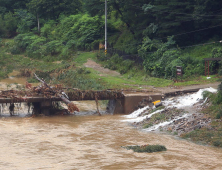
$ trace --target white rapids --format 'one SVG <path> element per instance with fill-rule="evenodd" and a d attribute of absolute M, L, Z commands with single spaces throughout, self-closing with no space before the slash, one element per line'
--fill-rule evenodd
<path fill-rule="evenodd" d="M 177 108 L 179 109 L 187 107 L 192 106 L 201 100 L 203 100 L 203 95 L 201 94 L 205 91 L 208 91 L 212 93 L 216 93 L 218 91 L 215 89 L 210 87 L 210 88 L 201 89 L 197 92 L 195 93 L 177 97 L 171 98 L 165 99 L 167 100 L 162 101 L 163 106 L 165 106 L 165 108 Z M 141 115 L 148 112 L 149 106 L 145 106 L 147 107 L 141 108 L 128 115 L 122 117 L 128 118 L 120 121 L 123 121 L 121 122 L 137 123 L 149 118 L 158 113 L 164 112 L 165 109 L 158 110 L 149 114 L 144 116 L 139 116 Z M 189 113 L 177 117 L 172 120 L 168 120 L 152 126 L 143 130 L 147 131 L 152 131 L 156 130 L 161 127 L 163 127 L 172 123 L 175 121 L 186 117 L 189 116 Z"/>

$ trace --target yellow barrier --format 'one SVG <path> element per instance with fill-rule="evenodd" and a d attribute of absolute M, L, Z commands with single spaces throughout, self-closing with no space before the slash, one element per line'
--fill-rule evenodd
<path fill-rule="evenodd" d="M 154 106 L 158 103 L 162 101 L 158 100 L 153 102 L 152 102 Z"/>

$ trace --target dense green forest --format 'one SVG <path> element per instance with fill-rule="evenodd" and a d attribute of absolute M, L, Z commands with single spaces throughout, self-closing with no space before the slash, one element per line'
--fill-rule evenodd
<path fill-rule="evenodd" d="M 139 65 L 151 76 L 171 79 L 175 77 L 175 66 L 182 65 L 185 78 L 194 75 L 204 75 L 204 64 L 203 59 L 206 55 L 206 52 L 199 53 L 194 56 L 190 55 L 189 50 L 193 48 L 202 45 L 207 44 L 205 49 L 209 55 L 207 57 L 217 57 L 221 55 L 222 51 L 220 42 L 222 35 L 222 3 L 218 0 L 170 0 L 166 1 L 162 0 L 108 0 L 108 55 L 98 54 L 98 59 L 103 60 L 111 59 L 108 68 L 117 69 L 115 63 L 120 62 L 128 67 L 119 71 L 124 75 L 133 64 Z M 9 45 L 11 54 L 26 53 L 27 56 L 37 59 L 45 59 L 49 61 L 67 59 L 72 55 L 78 51 L 84 51 L 99 50 L 99 44 L 104 44 L 104 14 L 105 0 L 0 0 L 0 38 L 14 38 L 14 42 Z M 216 62 L 212 62 L 210 67 L 212 72 L 219 69 L 220 64 Z"/>

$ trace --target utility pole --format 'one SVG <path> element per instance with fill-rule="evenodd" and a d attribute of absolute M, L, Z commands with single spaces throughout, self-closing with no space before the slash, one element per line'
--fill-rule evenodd
<path fill-rule="evenodd" d="M 107 0 L 105 0 L 105 56 L 107 53 Z"/>

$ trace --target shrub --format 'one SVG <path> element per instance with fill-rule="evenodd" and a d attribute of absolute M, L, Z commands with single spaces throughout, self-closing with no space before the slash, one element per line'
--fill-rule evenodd
<path fill-rule="evenodd" d="M 4 23 L 4 21 L 1 14 L 0 17 L 0 37 L 4 37 L 6 33 L 6 29 Z"/>
<path fill-rule="evenodd" d="M 126 148 L 128 150 L 132 149 L 134 152 L 146 152 L 150 153 L 155 152 L 165 151 L 167 150 L 165 146 L 161 145 L 144 145 L 140 146 L 136 145 L 137 146 L 127 146 L 122 148 Z"/>
<path fill-rule="evenodd" d="M 54 41 L 51 41 L 45 44 L 46 48 L 45 51 L 46 49 L 46 54 L 54 55 L 59 54 L 62 50 L 64 46 L 62 42 L 63 41 L 56 40 L 52 40 Z"/>
<path fill-rule="evenodd" d="M 33 43 L 34 40 L 38 38 L 39 37 L 31 33 L 27 33 L 25 34 L 20 34 L 14 38 L 15 45 L 22 51 L 25 51 L 28 46 Z"/>
<path fill-rule="evenodd" d="M 94 79 L 89 78 L 87 75 L 88 73 L 84 71 L 85 74 L 78 74 L 78 72 L 76 71 L 69 70 L 59 75 L 58 78 L 59 81 L 62 81 L 70 87 L 78 88 L 84 90 L 90 90 L 88 89 L 95 90 L 99 90 L 104 89 L 104 87 Z M 80 69 L 81 71 L 79 72 L 83 73 L 82 71 L 85 69 Z"/>
<path fill-rule="evenodd" d="M 145 129 L 150 127 L 154 125 L 151 123 L 147 123 L 149 124 L 144 124 L 143 127 Z"/>
<path fill-rule="evenodd" d="M 217 140 L 213 142 L 213 145 L 217 147 L 222 147 L 222 141 L 218 140 Z"/>
<path fill-rule="evenodd" d="M 8 13 L 3 14 L 5 15 L 0 15 L 0 37 L 9 38 L 10 38 L 16 35 L 17 24 L 17 22 L 18 24 L 17 19 L 12 12 L 8 12 Z"/>
<path fill-rule="evenodd" d="M 120 64 L 123 62 L 123 58 L 121 57 L 117 54 L 116 54 L 111 57 L 111 61 L 115 63 L 116 65 L 117 63 Z"/>
<path fill-rule="evenodd" d="M 20 48 L 19 48 L 15 45 L 14 45 L 10 47 L 10 50 L 11 54 L 20 54 L 22 52 Z"/>
<path fill-rule="evenodd" d="M 124 74 L 128 72 L 131 68 L 133 65 L 134 61 L 128 59 L 126 60 L 125 60 L 121 63 L 120 74 Z"/>
<path fill-rule="evenodd" d="M 56 22 L 52 20 L 49 20 L 48 22 L 44 24 L 44 25 L 41 29 L 41 36 L 45 36 L 44 37 L 53 39 L 55 32 L 53 32 L 55 28 L 56 24 Z"/>
<path fill-rule="evenodd" d="M 82 15 L 83 14 L 79 14 L 77 15 L 72 15 L 68 17 L 62 19 L 59 24 L 55 30 L 56 34 L 57 32 L 57 37 L 61 37 L 62 40 L 68 44 L 70 40 L 74 46 L 81 50 L 90 50 L 94 41 L 99 39 L 103 37 L 101 33 L 103 29 L 103 23 L 98 16 L 92 17 L 86 14 Z M 93 46 L 98 43 L 97 41 Z"/>
<path fill-rule="evenodd" d="M 97 53 L 97 59 L 101 61 L 105 61 L 109 59 L 108 58 L 111 56 L 109 54 L 105 55 L 104 51 L 101 51 Z M 108 67 L 107 66 L 107 68 L 108 68 Z"/>
<path fill-rule="evenodd" d="M 222 103 L 222 82 L 221 82 L 218 87 L 218 92 L 214 100 L 215 105 L 216 104 L 218 104 Z"/>
<path fill-rule="evenodd" d="M 46 54 L 45 46 L 44 45 L 46 42 L 46 38 L 37 36 L 34 36 L 32 38 L 31 37 L 32 43 L 27 46 L 27 50 L 28 56 L 32 57 L 36 56 L 35 57 L 41 58 L 44 55 Z"/>
<path fill-rule="evenodd" d="M 218 113 L 217 113 L 215 118 L 217 119 L 221 119 L 222 117 L 222 109 L 221 107 Z"/>
<path fill-rule="evenodd" d="M 86 68 L 84 67 L 79 67 L 81 68 L 77 68 L 76 70 L 78 74 L 84 74 L 86 72 Z"/>
<path fill-rule="evenodd" d="M 203 99 L 205 99 L 211 97 L 213 93 L 212 93 L 208 91 L 203 91 L 202 93 Z"/>
<path fill-rule="evenodd" d="M 36 28 L 36 17 L 32 14 L 28 12 L 25 10 L 17 10 L 15 13 L 15 14 L 19 20 L 18 27 L 17 31 L 20 33 L 24 34 L 25 33 L 30 32 L 35 26 Z"/>
<path fill-rule="evenodd" d="M 49 72 L 36 71 L 36 75 L 40 78 L 42 78 L 46 81 L 50 81 L 52 79 L 49 73 Z"/>

